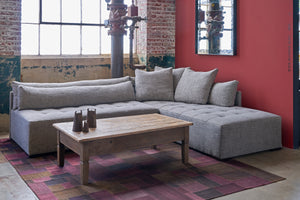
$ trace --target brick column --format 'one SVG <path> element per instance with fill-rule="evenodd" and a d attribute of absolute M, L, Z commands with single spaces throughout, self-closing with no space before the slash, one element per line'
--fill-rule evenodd
<path fill-rule="evenodd" d="M 9 93 L 11 89 L 11 82 L 15 80 L 20 80 L 20 70 L 21 30 L 21 0 L 0 0 L 0 132 L 8 131 L 9 123 Z"/>
<path fill-rule="evenodd" d="M 168 67 L 174 67 L 175 63 L 175 0 L 138 0 L 137 4 L 139 7 L 139 15 L 143 17 L 147 16 L 147 23 L 143 22 L 139 24 L 139 28 L 137 31 L 137 52 L 140 62 L 147 66 L 147 70 L 152 70 L 155 66 Z"/>

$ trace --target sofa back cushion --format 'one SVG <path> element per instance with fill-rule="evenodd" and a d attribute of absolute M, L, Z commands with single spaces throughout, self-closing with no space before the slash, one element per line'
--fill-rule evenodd
<path fill-rule="evenodd" d="M 22 85 L 23 86 L 27 86 L 41 88 L 51 88 L 62 87 L 79 86 L 83 86 L 102 85 L 106 85 L 115 84 L 123 82 L 129 81 L 129 76 L 125 76 L 127 77 L 116 78 L 108 79 L 85 80 L 81 81 L 77 81 L 60 83 L 39 83 L 25 82 L 21 82 L 13 81 L 12 84 L 12 90 L 14 95 L 13 98 L 13 109 L 18 109 L 19 102 L 18 95 L 18 86 Z"/>
<path fill-rule="evenodd" d="M 235 80 L 231 81 L 225 82 L 220 83 L 220 82 L 214 84 L 212 87 L 208 102 L 208 103 L 216 105 L 230 107 L 230 106 L 234 106 L 237 93 L 237 87 L 239 82 Z"/>
<path fill-rule="evenodd" d="M 168 69 L 164 69 L 159 71 L 148 72 L 136 69 L 135 72 L 135 81 L 136 99 L 140 101 L 155 100 L 168 101 L 172 101 L 174 100 L 173 79 L 172 70 L 173 69 L 169 68 Z"/>
<path fill-rule="evenodd" d="M 83 105 L 95 105 L 103 103 L 111 103 L 125 101 L 131 101 L 135 100 L 134 90 L 131 81 L 127 81 L 127 82 L 109 85 L 91 86 L 76 86 L 64 87 L 46 88 L 32 87 L 20 85 L 18 89 L 19 103 L 19 110 L 28 109 L 41 109 L 50 108 L 73 107 Z"/>
<path fill-rule="evenodd" d="M 202 104 L 206 104 L 208 100 L 209 95 L 212 85 L 213 84 L 218 71 L 218 69 L 216 69 L 206 72 L 196 72 L 190 69 L 185 69 L 185 70 L 179 82 L 175 91 L 175 101 L 177 101 L 189 103 Z"/>
<path fill-rule="evenodd" d="M 173 79 L 173 85 L 174 91 L 175 91 L 179 81 L 183 73 L 186 68 L 175 68 L 177 69 L 172 69 Z M 156 65 L 154 70 L 157 71 L 165 69 L 167 69 L 162 67 L 157 66 Z M 189 66 L 188 68 L 190 69 Z"/>

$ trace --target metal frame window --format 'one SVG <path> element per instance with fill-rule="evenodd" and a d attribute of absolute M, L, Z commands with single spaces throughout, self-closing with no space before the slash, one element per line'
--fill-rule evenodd
<path fill-rule="evenodd" d="M 219 52 L 223 55 L 235 55 L 236 51 L 235 32 L 235 8 L 236 4 L 235 0 L 231 1 L 232 0 L 218 0 L 220 1 L 216 1 L 222 5 L 222 9 L 223 13 L 222 14 L 224 18 L 223 21 L 224 22 L 223 27 L 221 32 L 223 36 L 220 40 L 220 46 L 221 52 Z M 201 54 L 207 54 L 207 49 L 209 49 L 209 42 L 207 36 L 208 28 L 206 23 L 197 23 L 196 25 L 198 30 L 196 30 L 196 40 L 199 42 L 196 47 L 196 53 Z M 208 13 L 210 9 L 210 5 L 215 1 L 209 0 L 197 0 L 197 4 L 196 5 L 198 9 L 196 10 L 201 10 L 206 12 L 204 13 Z M 205 16 L 205 20 L 206 22 L 208 17 L 206 14 Z"/>
<path fill-rule="evenodd" d="M 109 17 L 109 11 L 107 11 L 105 2 L 101 0 L 22 0 L 22 55 L 89 55 L 110 54 L 111 49 L 110 38 L 107 33 L 108 30 L 103 27 L 104 25 L 100 23 Z M 124 44 L 124 52 L 127 53 L 128 45 Z M 126 4 L 130 2 L 130 0 L 125 0 Z M 124 43 L 128 43 L 128 40 L 124 39 Z"/>

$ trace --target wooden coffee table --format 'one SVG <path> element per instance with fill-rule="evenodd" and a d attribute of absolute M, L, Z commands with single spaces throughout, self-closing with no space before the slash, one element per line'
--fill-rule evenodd
<path fill-rule="evenodd" d="M 94 155 L 112 153 L 122 151 L 154 146 L 160 144 L 168 143 L 176 141 L 182 141 L 182 161 L 185 165 L 188 161 L 189 137 L 189 127 L 193 123 L 158 114 L 147 114 L 145 115 L 140 115 L 100 119 L 97 120 L 97 128 L 91 129 L 88 133 L 72 132 L 73 122 L 59 123 L 52 124 L 57 130 L 57 153 L 58 165 L 63 168 L 64 164 L 64 156 L 65 146 L 72 150 L 80 156 L 80 174 L 81 184 L 88 184 L 89 164 L 89 157 Z"/>

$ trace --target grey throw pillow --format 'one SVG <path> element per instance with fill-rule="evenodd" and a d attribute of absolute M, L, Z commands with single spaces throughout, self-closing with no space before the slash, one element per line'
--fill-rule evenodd
<path fill-rule="evenodd" d="M 186 68 L 175 68 L 177 69 L 172 69 L 173 79 L 173 83 L 174 91 L 175 91 L 179 81 L 183 73 Z M 167 69 L 162 67 L 157 66 L 156 65 L 154 70 L 157 71 L 165 69 Z M 188 67 L 189 69 L 191 68 L 189 67 Z"/>
<path fill-rule="evenodd" d="M 133 87 L 131 81 L 127 81 L 127 82 L 109 85 L 93 86 L 75 86 L 65 87 L 47 88 L 43 88 L 24 86 L 20 85 L 18 89 L 19 103 L 19 110 L 28 109 L 40 109 L 51 108 L 72 107 L 84 105 L 95 105 L 103 103 L 110 103 L 126 101 L 134 101 L 135 97 Z"/>
<path fill-rule="evenodd" d="M 208 103 L 216 105 L 229 107 L 230 106 L 234 106 L 238 84 L 239 82 L 235 80 L 232 81 L 231 81 L 220 83 L 215 83 L 212 88 L 210 94 Z"/>
<path fill-rule="evenodd" d="M 136 96 L 136 100 L 143 101 L 151 100 L 172 101 L 174 100 L 173 79 L 172 70 L 171 68 L 167 69 L 166 69 L 158 71 L 148 72 L 136 69 L 135 72 L 135 84 Z"/>
<path fill-rule="evenodd" d="M 185 69 L 185 70 L 177 86 L 175 93 L 175 101 L 179 101 L 189 103 L 202 104 L 206 104 L 208 100 L 209 95 L 212 85 L 213 84 L 218 71 L 218 69 L 216 69 L 206 72 L 196 72 L 190 69 Z"/>

